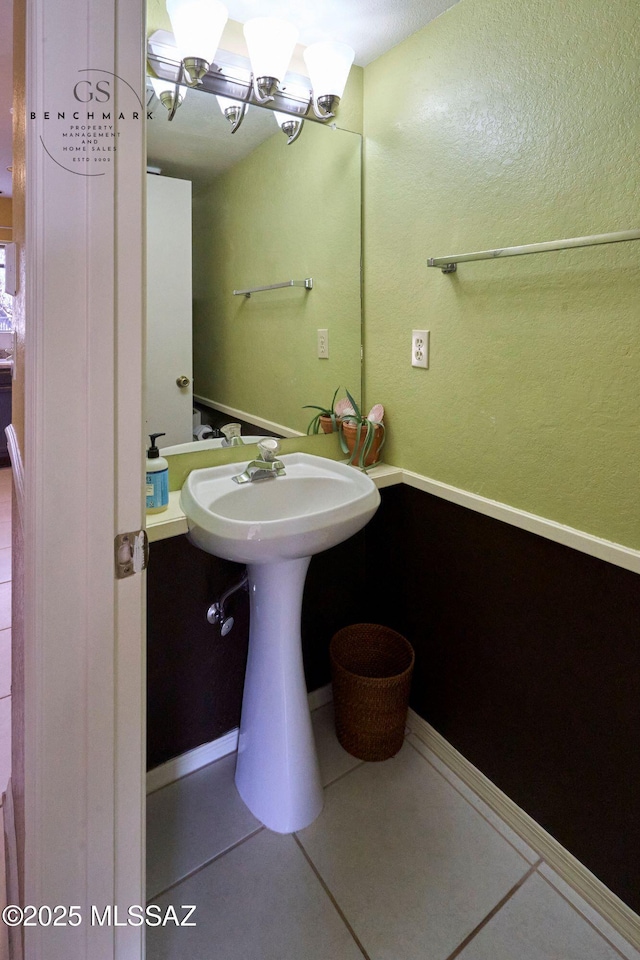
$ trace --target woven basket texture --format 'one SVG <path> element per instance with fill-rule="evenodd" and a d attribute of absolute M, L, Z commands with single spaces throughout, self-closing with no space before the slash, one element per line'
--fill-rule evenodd
<path fill-rule="evenodd" d="M 376 624 L 355 624 L 339 630 L 331 640 L 330 649 L 336 731 L 339 742 L 351 755 L 363 760 L 380 761 L 394 756 L 401 748 L 404 737 L 415 651 L 402 635 L 387 627 Z"/>

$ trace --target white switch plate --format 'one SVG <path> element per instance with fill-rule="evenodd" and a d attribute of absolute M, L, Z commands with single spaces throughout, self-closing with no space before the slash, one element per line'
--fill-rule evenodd
<path fill-rule="evenodd" d="M 412 366 L 424 368 L 428 368 L 429 364 L 429 331 L 425 330 L 412 330 L 412 343 L 411 362 Z"/>
<path fill-rule="evenodd" d="M 328 329 L 317 329 L 317 356 L 321 359 L 329 359 L 329 350 Z"/>

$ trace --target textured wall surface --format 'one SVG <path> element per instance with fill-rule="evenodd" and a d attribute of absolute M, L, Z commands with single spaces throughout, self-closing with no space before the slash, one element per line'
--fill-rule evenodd
<path fill-rule="evenodd" d="M 361 285 L 360 281 L 361 169 L 361 137 L 353 132 L 327 129 L 308 123 L 296 143 L 288 146 L 283 135 L 277 132 L 194 200 L 194 390 L 197 395 L 304 432 L 313 412 L 301 409 L 304 404 L 328 405 L 338 385 L 360 394 Z M 232 295 L 233 290 L 313 277 L 314 289 L 292 288 L 256 294 L 249 299 Z M 317 359 L 317 328 L 329 329 L 329 359 Z"/>
<path fill-rule="evenodd" d="M 638 349 L 640 275 L 638 242 L 462 265 L 452 277 L 426 266 L 427 257 L 627 229 L 640 226 L 640 126 L 637 91 L 640 32 L 636 0 L 569 0 L 561 5 L 543 0 L 465 0 L 365 69 L 365 382 L 367 403 L 384 402 L 388 417 L 387 461 L 628 546 L 640 547 L 640 517 L 637 481 L 640 468 L 640 357 Z M 411 329 L 431 330 L 430 370 L 410 368 Z"/>

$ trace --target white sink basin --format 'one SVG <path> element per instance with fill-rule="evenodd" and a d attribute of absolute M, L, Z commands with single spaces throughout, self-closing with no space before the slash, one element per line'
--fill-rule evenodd
<path fill-rule="evenodd" d="M 304 828 L 315 819 L 323 807 L 323 793 L 309 712 L 302 657 L 300 625 L 304 583 L 311 556 L 347 539 L 367 524 L 381 501 L 372 479 L 350 466 L 304 453 L 281 455 L 286 474 L 238 484 L 232 478 L 245 470 L 245 461 L 192 471 L 181 491 L 181 505 L 188 521 L 190 541 L 210 554 L 247 564 L 250 602 L 250 632 L 235 779 L 240 795 L 254 815 L 272 830 L 287 834 Z"/>
<path fill-rule="evenodd" d="M 237 485 L 232 478 L 243 471 L 244 464 L 229 464 L 191 471 L 181 491 L 181 506 L 188 519 L 190 540 L 202 549 L 222 558 L 244 563 L 265 563 L 275 560 L 308 557 L 345 540 L 363 527 L 374 514 L 380 502 L 380 496 L 372 480 L 365 474 L 347 465 L 305 453 L 294 453 L 279 457 L 285 467 L 286 475 Z"/>

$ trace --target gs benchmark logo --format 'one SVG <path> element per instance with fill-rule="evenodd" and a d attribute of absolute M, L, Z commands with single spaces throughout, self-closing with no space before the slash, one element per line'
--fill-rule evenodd
<path fill-rule="evenodd" d="M 113 72 L 97 68 L 88 68 L 77 71 L 83 75 L 72 86 L 73 103 L 70 110 L 66 104 L 57 110 L 48 109 L 41 112 L 29 111 L 29 121 L 42 121 L 44 129 L 39 138 L 44 151 L 53 162 L 69 173 L 85 177 L 104 177 L 114 161 L 119 145 L 132 125 L 152 116 L 146 112 L 139 94 L 130 83 Z"/>

